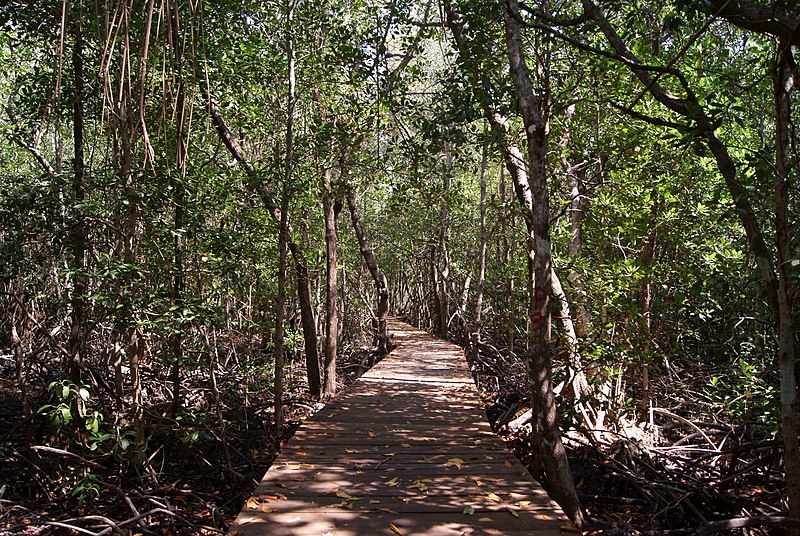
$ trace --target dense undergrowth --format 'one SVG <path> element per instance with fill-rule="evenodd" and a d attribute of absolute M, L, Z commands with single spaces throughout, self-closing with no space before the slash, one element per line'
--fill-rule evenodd
<path fill-rule="evenodd" d="M 285 398 L 287 412 L 284 426 L 276 432 L 273 421 L 273 400 L 268 375 L 259 378 L 252 367 L 232 367 L 217 371 L 215 387 L 206 373 L 187 376 L 184 387 L 187 394 L 181 411 L 173 418 L 168 417 L 170 396 L 166 369 L 155 367 L 145 369 L 149 385 L 146 414 L 147 443 L 144 449 L 137 448 L 129 423 L 111 411 L 94 413 L 101 406 L 113 407 L 112 399 L 87 387 L 66 392 L 55 371 L 41 368 L 29 394 L 32 405 L 38 409 L 30 419 L 24 418 L 17 384 L 7 379 L 14 377 L 14 363 L 6 355 L 0 363 L 0 459 L 0 534 L 50 535 L 93 534 L 121 534 L 164 535 L 224 533 L 285 442 L 316 405 L 309 398 L 299 361 L 292 364 Z M 339 362 L 340 387 L 348 385 L 381 357 L 366 349 L 356 349 L 342 355 Z M 84 395 L 82 417 L 69 417 L 72 403 Z M 92 414 L 98 418 L 96 431 L 85 425 Z"/>
<path fill-rule="evenodd" d="M 147 447 L 138 450 L 128 423 L 113 412 L 95 412 L 95 408 L 115 406 L 110 394 L 87 388 L 83 391 L 57 381 L 57 373 L 42 365 L 28 395 L 37 410 L 30 419 L 24 418 L 17 385 L 13 382 L 14 362 L 5 355 L 0 366 L 0 413 L 0 524 L 3 534 L 223 534 L 281 448 L 315 406 L 309 398 L 297 355 L 289 370 L 286 424 L 277 434 L 273 424 L 272 399 L 268 375 L 259 378 L 252 363 L 218 370 L 214 384 L 206 373 L 186 377 L 184 406 L 175 418 L 168 418 L 170 395 L 165 369 L 148 368 Z M 755 518 L 781 512 L 781 446 L 773 433 L 752 414 L 736 414 L 707 392 L 721 378 L 688 363 L 675 364 L 669 374 L 658 375 L 652 386 L 653 409 L 649 420 L 637 422 L 633 408 L 622 409 L 604 430 L 584 430 L 563 411 L 566 442 L 574 477 L 590 523 L 586 534 L 693 534 L 712 523 L 734 518 Z M 535 474 L 533 451 L 524 414 L 528 406 L 524 361 L 495 341 L 485 340 L 471 366 L 491 424 Z M 346 353 L 338 363 L 342 387 L 352 382 L 381 357 L 363 348 Z M 779 527 L 750 528 L 750 534 L 778 534 Z M 81 398 L 81 416 L 64 418 Z M 690 401 L 675 393 L 698 392 Z M 562 399 L 564 411 L 570 402 Z"/>
<path fill-rule="evenodd" d="M 755 526 L 782 511 L 781 494 L 784 484 L 781 468 L 781 445 L 773 430 L 759 418 L 759 411 L 736 413 L 709 389 L 722 381 L 707 369 L 689 362 L 672 364 L 670 372 L 658 375 L 651 388 L 651 413 L 644 421 L 637 419 L 634 408 L 624 406 L 602 430 L 587 430 L 566 416 L 563 426 L 571 468 L 581 501 L 590 520 L 589 534 L 647 534 L 684 535 L 707 533 L 743 534 L 742 529 L 725 529 L 731 519 L 748 520 Z M 507 441 L 517 455 L 535 475 L 534 446 L 529 442 L 530 420 L 523 417 L 529 405 L 525 387 L 525 368 L 521 357 L 490 342 L 481 344 L 479 358 L 472 360 L 471 366 L 493 428 Z M 771 519 L 768 525 L 747 528 L 746 534 L 788 534 Z M 740 393 L 739 399 L 748 399 L 755 408 L 761 410 L 767 402 L 752 393 Z M 561 414 L 569 417 L 572 401 L 561 399 Z M 628 385 L 633 394 L 642 386 Z"/>

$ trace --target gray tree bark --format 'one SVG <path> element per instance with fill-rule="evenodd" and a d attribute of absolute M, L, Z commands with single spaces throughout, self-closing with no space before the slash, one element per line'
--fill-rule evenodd
<path fill-rule="evenodd" d="M 361 254 L 373 279 L 376 289 L 377 296 L 376 329 L 376 345 L 379 353 L 384 354 L 390 351 L 390 345 L 387 322 L 389 307 L 389 289 L 387 279 L 378 264 L 373 251 L 369 245 L 368 240 L 359 215 L 353 190 L 348 187 L 346 193 L 348 207 Z"/>
<path fill-rule="evenodd" d="M 522 208 L 530 210 L 527 221 L 529 232 L 529 315 L 531 323 L 527 355 L 529 376 L 532 386 L 535 422 L 533 422 L 534 442 L 539 448 L 539 461 L 544 467 L 551 494 L 577 526 L 583 525 L 583 517 L 561 437 L 551 375 L 550 336 L 550 316 L 552 277 L 549 202 L 546 168 L 547 133 L 541 105 L 533 90 L 521 40 L 521 33 L 516 0 L 509 0 L 504 13 L 508 59 L 517 102 L 520 108 L 527 139 L 528 153 L 529 184 L 519 184 L 518 190 L 529 190 L 531 204 Z"/>
<path fill-rule="evenodd" d="M 310 392 L 312 397 L 319 398 L 321 394 L 321 381 L 319 351 L 317 341 L 316 319 L 314 312 L 310 277 L 305 255 L 300 244 L 290 238 L 288 246 L 294 261 L 297 280 L 297 290 L 300 309 L 306 359 L 306 369 Z M 260 176 L 247 159 L 243 150 L 230 131 L 224 119 L 211 98 L 207 93 L 207 100 L 208 110 L 215 128 L 222 141 L 233 157 L 246 172 L 251 182 L 251 187 L 258 193 L 269 212 L 278 223 L 281 218 L 281 210 L 273 194 L 263 182 Z M 293 232 L 291 224 L 289 224 L 289 234 Z"/>
<path fill-rule="evenodd" d="M 336 391 L 336 364 L 338 345 L 338 304 L 337 297 L 338 293 L 337 264 L 337 233 L 335 201 L 331 181 L 331 170 L 327 167 L 324 171 L 325 194 L 323 198 L 323 203 L 325 222 L 326 250 L 326 265 L 327 269 L 326 286 L 326 325 L 325 334 L 326 340 L 324 358 L 324 381 L 322 395 L 325 400 L 332 398 Z"/>
<path fill-rule="evenodd" d="M 791 152 L 792 140 L 796 139 L 791 114 L 791 100 L 795 80 L 793 73 L 794 58 L 791 43 L 782 39 L 778 44 L 776 64 L 774 68 L 774 93 L 776 117 L 776 151 L 774 197 L 776 260 L 779 275 L 778 296 L 778 330 L 781 406 L 781 426 L 784 448 L 784 467 L 786 475 L 786 491 L 790 517 L 800 518 L 800 427 L 798 423 L 798 403 L 796 332 L 793 297 L 797 294 L 796 284 L 792 283 L 790 219 L 790 178 L 797 164 Z M 793 528 L 793 534 L 800 534 L 800 529 Z"/>

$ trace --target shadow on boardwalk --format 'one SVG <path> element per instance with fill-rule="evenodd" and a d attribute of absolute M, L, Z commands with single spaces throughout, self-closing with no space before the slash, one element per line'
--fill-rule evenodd
<path fill-rule="evenodd" d="M 389 324 L 399 347 L 301 426 L 276 460 L 239 515 L 229 534 L 282 536 L 287 535 L 344 536 L 385 535 L 558 535 L 568 523 L 564 514 L 491 431 L 461 349 L 394 320 Z"/>

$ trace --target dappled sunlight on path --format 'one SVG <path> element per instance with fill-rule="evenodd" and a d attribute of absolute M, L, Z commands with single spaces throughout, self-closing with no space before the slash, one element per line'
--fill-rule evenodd
<path fill-rule="evenodd" d="M 563 513 L 491 431 L 461 349 L 395 320 L 389 323 L 399 347 L 304 424 L 291 439 L 246 504 L 229 533 L 241 535 L 325 535 L 338 536 L 393 535 L 513 535 L 556 536 L 568 523 Z"/>

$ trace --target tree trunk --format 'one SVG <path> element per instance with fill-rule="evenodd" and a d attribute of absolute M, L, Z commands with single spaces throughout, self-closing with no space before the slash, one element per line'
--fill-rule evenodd
<path fill-rule="evenodd" d="M 171 296 L 173 311 L 173 331 L 169 340 L 169 345 L 172 362 L 171 380 L 173 393 L 170 414 L 174 419 L 181 406 L 181 382 L 180 373 L 183 362 L 183 325 L 181 320 L 183 315 L 184 274 L 183 259 L 183 240 L 186 199 L 185 187 L 187 154 L 187 130 L 186 89 L 182 74 L 183 53 L 179 22 L 178 3 L 172 3 L 171 26 L 173 48 L 174 76 L 176 87 L 176 99 L 175 103 L 177 132 L 176 137 L 177 146 L 175 159 L 178 177 L 173 184 L 173 203 L 174 207 L 173 232 L 173 268 Z"/>
<path fill-rule="evenodd" d="M 796 336 L 793 298 L 796 294 L 796 285 L 792 283 L 792 261 L 789 206 L 790 200 L 790 176 L 793 170 L 791 143 L 795 138 L 794 125 L 791 118 L 791 100 L 794 82 L 792 73 L 793 55 L 792 48 L 788 42 L 781 40 L 778 45 L 777 58 L 774 74 L 774 91 L 776 118 L 776 153 L 774 193 L 775 235 L 779 279 L 778 292 L 778 328 L 781 408 L 781 426 L 784 448 L 784 464 L 789 513 L 791 517 L 800 518 L 800 428 L 798 424 L 798 401 Z M 800 531 L 792 529 L 794 535 Z"/>
<path fill-rule="evenodd" d="M 87 230 L 83 204 L 85 200 L 84 118 L 83 114 L 84 82 L 83 53 L 83 36 L 81 26 L 78 22 L 74 28 L 74 41 L 72 53 L 73 73 L 73 139 L 74 151 L 72 184 L 75 210 L 75 219 L 71 232 L 73 255 L 73 287 L 71 295 L 71 321 L 68 347 L 70 358 L 68 369 L 68 376 L 76 384 L 81 384 L 83 363 L 82 350 L 85 326 L 85 310 L 87 287 Z"/>
<path fill-rule="evenodd" d="M 124 186 L 124 195 L 126 202 L 123 243 L 123 261 L 129 268 L 137 265 L 136 253 L 140 220 L 140 202 L 132 169 L 135 143 L 131 106 L 132 100 L 127 80 L 128 74 L 126 61 L 121 60 L 119 75 L 121 87 L 116 111 L 117 123 L 117 133 L 119 137 L 119 176 Z M 129 365 L 132 396 L 133 420 L 137 444 L 143 446 L 145 441 L 143 397 L 143 389 L 140 372 L 140 368 L 144 355 L 144 341 L 136 319 L 138 312 L 129 308 L 123 311 L 125 328 L 124 342 Z M 127 300 L 132 304 L 134 296 L 137 292 L 133 273 L 130 269 L 125 275 L 123 285 Z M 120 54 L 123 59 L 128 55 L 124 47 Z"/>
<path fill-rule="evenodd" d="M 652 268 L 655 256 L 655 249 L 658 232 L 655 226 L 646 239 L 641 253 L 640 262 L 644 271 L 644 275 L 640 284 L 640 335 L 642 343 L 641 352 L 641 373 L 642 389 L 639 401 L 639 414 L 640 422 L 645 422 L 649 419 L 650 397 L 650 365 L 652 360 L 653 344 L 652 313 L 652 305 L 654 294 L 651 278 Z M 658 208 L 654 207 L 651 211 L 649 220 L 653 221 L 657 216 Z"/>
<path fill-rule="evenodd" d="M 338 305 L 337 298 L 338 294 L 337 267 L 337 239 L 335 202 L 331 182 L 331 169 L 324 169 L 324 179 L 326 192 L 323 199 L 325 222 L 327 276 L 326 281 L 326 336 L 324 370 L 324 382 L 322 395 L 325 400 L 330 400 L 336 392 L 336 365 L 338 338 Z"/>
<path fill-rule="evenodd" d="M 556 403 L 551 380 L 550 334 L 550 316 L 552 275 L 549 210 L 549 197 L 546 176 L 546 156 L 547 138 L 545 121 L 542 115 L 541 103 L 534 94 L 522 47 L 516 0 L 510 0 L 504 13 L 508 58 L 517 101 L 522 115 L 528 147 L 529 185 L 518 185 L 518 189 L 530 188 L 531 205 L 522 207 L 528 212 L 529 291 L 530 295 L 529 316 L 531 324 L 527 356 L 529 377 L 531 381 L 535 417 L 534 426 L 534 444 L 538 445 L 539 461 L 544 466 L 550 491 L 572 521 L 579 526 L 584 523 L 575 487 L 561 438 Z"/>
<path fill-rule="evenodd" d="M 279 438 L 283 425 L 284 418 L 283 397 L 283 373 L 285 357 L 284 325 L 285 319 L 285 301 L 287 246 L 289 239 L 289 222 L 290 186 L 293 180 L 294 166 L 294 111 L 296 98 L 295 53 L 293 35 L 293 23 L 295 0 L 286 0 L 286 44 L 288 77 L 287 114 L 285 144 L 284 174 L 281 195 L 281 203 L 279 217 L 279 249 L 278 284 L 275 315 L 275 324 L 273 344 L 274 352 L 274 383 L 273 387 L 275 436 Z M 300 289 L 301 281 L 298 272 L 298 290 Z M 309 376 L 309 385 L 313 381 Z"/>
<path fill-rule="evenodd" d="M 439 335 L 443 338 L 447 338 L 449 331 L 450 307 L 449 293 L 450 281 L 450 263 L 448 247 L 449 237 L 449 219 L 448 196 L 451 186 L 452 178 L 453 160 L 451 144 L 447 140 L 444 144 L 445 160 L 445 170 L 443 180 L 443 203 L 440 213 L 440 232 L 437 246 L 438 262 L 434 261 L 434 267 L 437 271 L 437 278 L 438 284 L 433 288 L 437 295 L 438 309 L 438 319 Z"/>
<path fill-rule="evenodd" d="M 439 285 L 439 275 L 436 262 L 437 254 L 437 248 L 435 244 L 431 244 L 429 254 L 430 288 L 430 294 L 433 306 L 429 316 L 429 326 L 435 333 L 440 334 L 446 328 L 441 325 L 441 318 L 447 315 L 441 312 L 443 305 L 440 300 L 440 296 L 438 291 Z"/>
<path fill-rule="evenodd" d="M 322 392 L 321 372 L 317 333 L 317 327 L 313 304 L 313 299 L 309 269 L 302 250 L 298 244 L 290 239 L 289 248 L 294 260 L 297 283 L 298 298 L 300 309 L 301 322 L 304 339 L 304 351 L 306 358 L 306 372 L 310 393 L 313 398 L 319 399 Z"/>
<path fill-rule="evenodd" d="M 476 298 L 472 326 L 470 330 L 469 343 L 469 351 L 471 358 L 476 359 L 478 356 L 480 341 L 483 303 L 483 294 L 485 282 L 486 267 L 487 245 L 486 210 L 487 198 L 487 189 L 486 178 L 488 155 L 488 142 L 484 142 L 482 149 L 482 156 L 480 176 L 480 203 L 479 207 L 480 215 L 479 271 L 476 286 Z"/>
<path fill-rule="evenodd" d="M 348 206 L 354 231 L 358 242 L 361 254 L 373 279 L 376 289 L 377 296 L 376 333 L 377 351 L 382 354 L 389 353 L 390 347 L 387 320 L 389 308 L 389 289 L 387 279 L 378 264 L 374 253 L 370 247 L 359 215 L 353 190 L 348 187 L 346 193 Z"/>
<path fill-rule="evenodd" d="M 281 201 L 281 212 L 279 238 L 279 257 L 277 297 L 275 307 L 275 326 L 273 346 L 275 367 L 274 372 L 274 411 L 275 433 L 279 437 L 283 424 L 283 372 L 285 361 L 284 330 L 286 291 L 286 268 L 288 252 L 288 226 L 289 192 L 284 184 Z M 286 174 L 290 175 L 290 171 L 287 165 Z"/>
<path fill-rule="evenodd" d="M 506 206 L 509 203 L 513 202 L 513 196 L 509 197 L 506 187 L 506 168 L 501 166 L 498 195 L 504 208 L 502 222 L 503 231 L 499 256 L 507 270 L 511 266 L 512 252 L 510 234 L 513 223 L 513 216 Z M 507 343 L 508 351 L 513 353 L 515 349 L 516 331 L 514 310 L 515 306 L 515 279 L 511 270 L 506 274 L 505 289 L 506 302 L 502 305 L 501 323 L 503 328 L 507 335 Z"/>
<path fill-rule="evenodd" d="M 586 181 L 587 170 L 596 164 L 598 173 L 601 171 L 602 161 L 598 158 L 596 163 L 583 162 L 578 164 L 571 164 L 566 156 L 562 160 L 562 168 L 568 179 L 571 200 L 569 213 L 570 217 L 570 238 L 568 248 L 568 257 L 573 261 L 579 257 L 583 244 L 583 222 L 586 218 L 590 199 L 587 194 Z M 567 285 L 575 292 L 571 293 L 579 299 L 573 299 L 575 305 L 575 321 L 577 335 L 581 338 L 588 337 L 591 323 L 590 315 L 585 303 L 582 275 L 577 271 L 570 271 L 566 278 Z M 558 144 L 567 153 L 573 130 L 567 127 Z M 566 108 L 565 118 L 570 124 L 576 108 L 574 104 Z M 599 115 L 595 123 L 599 125 L 600 120 Z"/>
<path fill-rule="evenodd" d="M 589 199 L 585 192 L 586 188 L 584 178 L 585 170 L 569 173 L 570 187 L 572 198 L 570 210 L 570 223 L 571 233 L 568 251 L 569 259 L 576 259 L 580 254 L 583 242 L 583 221 L 586 217 Z M 578 336 L 582 338 L 589 336 L 591 322 L 591 316 L 585 304 L 583 281 L 580 273 L 573 270 L 566 278 L 568 283 L 574 291 L 573 296 L 577 295 L 579 299 L 574 299 L 576 312 L 575 317 Z"/>
<path fill-rule="evenodd" d="M 561 394 L 576 400 L 583 410 L 582 398 L 590 394 L 590 389 L 581 360 L 578 335 L 573 321 L 569 303 L 563 289 L 560 279 L 554 269 L 551 273 L 551 292 L 558 315 L 558 319 L 562 326 L 566 340 L 567 350 L 566 364 L 570 379 L 565 384 Z M 588 414 L 583 417 L 588 428 L 595 428 L 595 419 L 589 419 Z"/>
<path fill-rule="evenodd" d="M 14 356 L 16 373 L 15 378 L 23 411 L 23 415 L 28 421 L 25 428 L 25 435 L 27 446 L 33 445 L 34 440 L 34 423 L 32 419 L 33 411 L 30 401 L 29 389 L 25 369 L 25 356 L 24 339 L 28 330 L 27 314 L 23 310 L 24 305 L 22 290 L 16 290 L 14 297 L 16 302 L 10 306 L 10 333 Z"/>
<path fill-rule="evenodd" d="M 316 318 L 314 313 L 312 292 L 308 266 L 303 250 L 298 242 L 289 239 L 289 249 L 294 261 L 297 280 L 297 289 L 304 340 L 304 348 L 306 359 L 306 369 L 311 397 L 319 398 L 321 394 L 321 381 L 319 355 L 317 343 Z M 275 220 L 279 222 L 281 217 L 280 209 L 272 193 L 265 185 L 260 175 L 246 158 L 243 150 L 231 133 L 224 119 L 211 98 L 207 93 L 207 100 L 208 110 L 216 130 L 226 147 L 234 158 L 244 169 L 250 180 L 250 186 L 258 193 L 266 207 Z M 290 236 L 293 231 L 290 224 L 289 229 Z"/>

